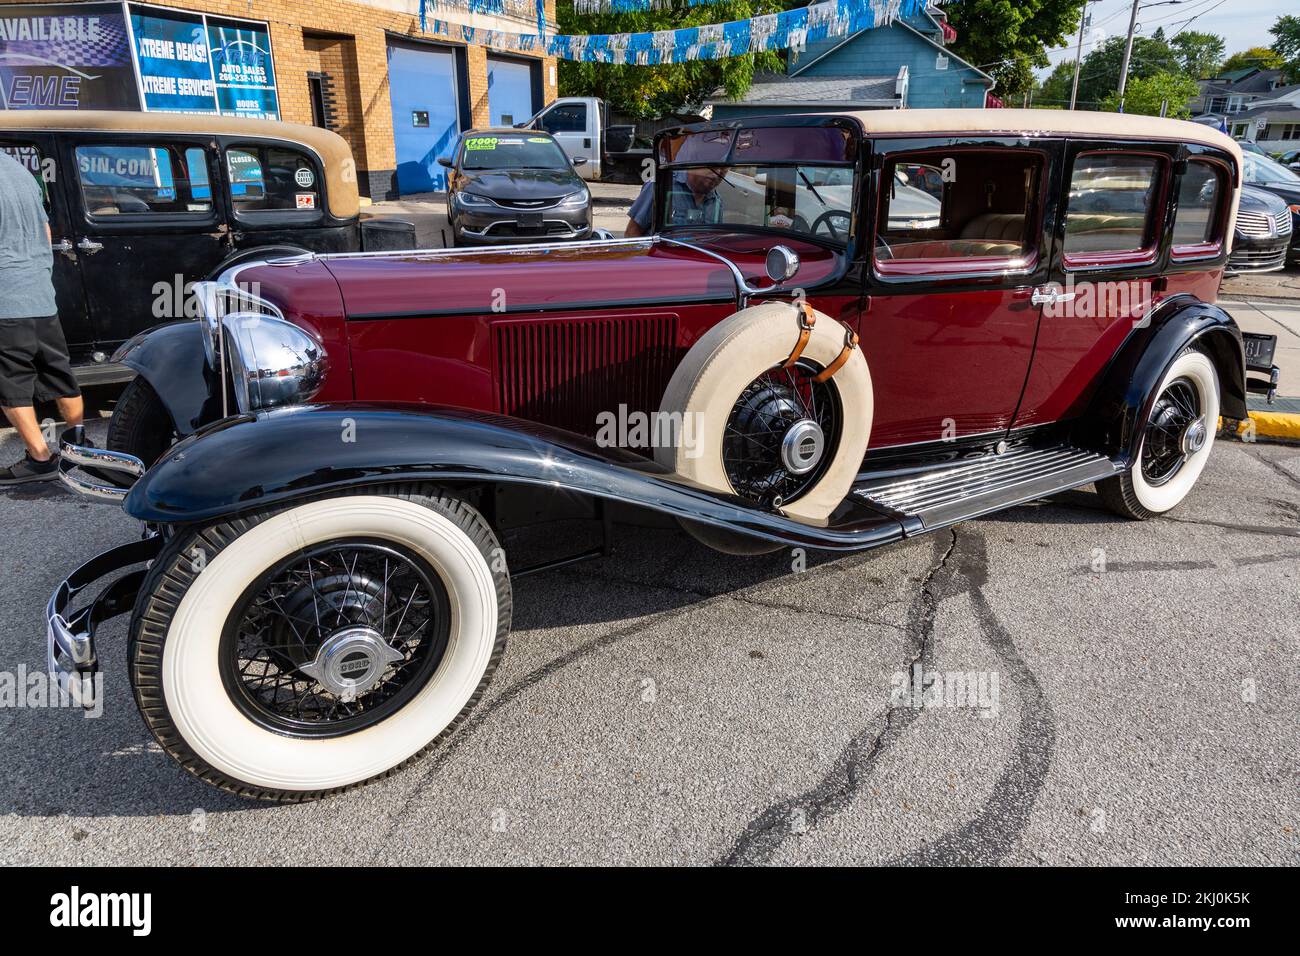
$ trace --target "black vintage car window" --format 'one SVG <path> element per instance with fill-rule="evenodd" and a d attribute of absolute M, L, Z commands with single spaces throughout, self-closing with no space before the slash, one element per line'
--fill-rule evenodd
<path fill-rule="evenodd" d="M 170 145 L 147 145 L 97 144 L 78 146 L 75 151 L 78 177 L 87 214 L 97 219 L 134 215 L 206 215 L 212 211 L 212 194 L 205 153 L 202 148 Z"/>
<path fill-rule="evenodd" d="M 1155 157 L 1117 153 L 1084 153 L 1076 158 L 1071 178 L 1065 225 L 1064 253 L 1068 257 L 1141 253 L 1154 245 L 1154 214 L 1158 200 L 1160 160 Z"/>
<path fill-rule="evenodd" d="M 316 164 L 303 152 L 282 147 L 251 144 L 226 148 L 226 165 L 232 204 L 236 215 L 243 215 L 290 211 L 313 214 L 322 208 L 320 176 Z"/>
<path fill-rule="evenodd" d="M 1173 232 L 1174 248 L 1209 244 L 1219 240 L 1216 220 L 1223 188 L 1222 172 L 1210 163 L 1191 161 L 1180 182 L 1177 214 Z"/>
<path fill-rule="evenodd" d="M 55 173 L 52 159 L 47 159 L 35 144 L 20 142 L 0 142 L 0 149 L 27 169 L 37 181 L 41 188 L 46 209 L 50 210 L 50 194 L 49 185 L 53 180 Z"/>
<path fill-rule="evenodd" d="M 945 263 L 945 268 L 960 260 L 962 272 L 1024 267 L 1035 253 L 1043 161 L 1041 154 L 1022 150 L 956 149 L 950 151 L 936 150 L 890 158 L 882 168 L 875 249 L 876 268 L 882 273 L 910 274 L 924 268 L 923 263 Z"/>

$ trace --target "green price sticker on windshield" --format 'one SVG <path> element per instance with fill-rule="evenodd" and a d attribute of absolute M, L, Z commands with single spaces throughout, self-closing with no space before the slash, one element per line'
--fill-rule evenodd
<path fill-rule="evenodd" d="M 498 143 L 498 138 L 494 137 L 474 137 L 466 140 L 465 146 L 466 150 L 491 150 L 495 149 Z"/>

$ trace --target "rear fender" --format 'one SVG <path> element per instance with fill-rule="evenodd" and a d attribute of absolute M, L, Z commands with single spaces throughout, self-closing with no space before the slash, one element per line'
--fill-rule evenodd
<path fill-rule="evenodd" d="M 200 325 L 196 320 L 172 322 L 140 333 L 120 347 L 112 359 L 133 369 L 148 382 L 159 396 L 171 418 L 176 432 L 181 438 L 190 435 L 201 425 L 221 418 L 220 383 L 207 364 Z"/>
<path fill-rule="evenodd" d="M 470 410 L 424 406 L 351 403 L 302 406 L 222 420 L 177 445 L 133 486 L 122 506 L 130 515 L 152 524 L 203 523 L 355 487 L 406 481 L 461 486 L 510 485 L 517 491 L 555 492 L 624 503 L 745 535 L 788 544 L 828 550 L 856 550 L 903 538 L 902 526 L 850 495 L 825 528 L 810 526 L 728 494 L 717 493 L 683 481 L 650 460 L 615 449 L 605 449 L 575 435 L 541 425 Z"/>
<path fill-rule="evenodd" d="M 1244 348 L 1240 331 L 1232 317 L 1218 306 L 1180 295 L 1159 304 L 1148 321 L 1130 334 L 1111 363 L 1081 427 L 1081 442 L 1120 460 L 1130 461 L 1137 456 L 1159 385 L 1175 359 L 1189 346 L 1203 350 L 1214 364 L 1220 381 L 1221 416 L 1238 420 L 1246 417 L 1246 378 Z"/>

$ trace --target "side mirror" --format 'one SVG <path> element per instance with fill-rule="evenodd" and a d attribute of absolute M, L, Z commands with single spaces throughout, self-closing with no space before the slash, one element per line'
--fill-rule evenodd
<path fill-rule="evenodd" d="M 766 271 L 769 278 L 775 283 L 780 283 L 794 277 L 800 266 L 800 261 L 798 255 L 786 245 L 776 245 L 769 250 L 766 257 Z"/>
<path fill-rule="evenodd" d="M 585 165 L 588 161 L 586 157 L 578 156 L 572 158 L 572 166 L 577 167 Z"/>
<path fill-rule="evenodd" d="M 449 169 L 454 168 L 454 164 L 450 157 L 440 156 L 437 161 L 442 166 Z"/>

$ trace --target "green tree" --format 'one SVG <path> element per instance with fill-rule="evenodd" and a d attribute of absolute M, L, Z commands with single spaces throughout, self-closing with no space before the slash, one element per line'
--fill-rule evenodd
<path fill-rule="evenodd" d="M 1280 57 L 1285 59 L 1284 69 L 1290 82 L 1300 82 L 1300 17 L 1292 15 L 1284 15 L 1278 19 L 1269 30 L 1275 39 L 1272 48 Z"/>
<path fill-rule="evenodd" d="M 993 76 L 997 82 L 994 94 L 1015 105 L 1035 85 L 1031 68 L 1050 65 L 1045 50 L 1061 46 L 1077 31 L 1084 4 L 1083 0 L 962 0 L 945 8 L 951 25 L 957 30 L 958 39 L 950 46 L 956 54 Z"/>
<path fill-rule="evenodd" d="M 1256 67 L 1263 70 L 1274 69 L 1281 69 L 1285 64 L 1284 57 L 1270 47 L 1258 46 L 1234 54 L 1227 58 L 1220 67 L 1218 73 L 1225 74 L 1241 69 Z"/>
<path fill-rule="evenodd" d="M 1162 72 L 1150 76 L 1131 79 L 1127 86 L 1124 101 L 1125 113 L 1158 116 L 1161 112 L 1162 103 L 1167 105 L 1166 116 L 1174 118 L 1188 118 L 1191 114 L 1187 104 L 1200 92 L 1196 80 L 1184 73 Z M 1117 111 L 1119 107 L 1118 92 L 1113 92 L 1103 99 L 1101 106 L 1102 111 Z"/>
<path fill-rule="evenodd" d="M 1051 73 L 1037 85 L 1033 98 L 1034 106 L 1046 108 L 1068 108 L 1072 91 L 1075 63 L 1072 58 L 1057 65 Z"/>
<path fill-rule="evenodd" d="M 1195 79 L 1208 78 L 1215 73 L 1226 52 L 1224 38 L 1215 34 L 1196 31 L 1186 31 L 1177 34 L 1169 43 L 1178 56 L 1184 71 Z"/>
<path fill-rule="evenodd" d="M 616 111 L 635 117 L 654 117 L 697 107 L 720 88 L 731 98 L 742 96 L 751 86 L 756 71 L 782 71 L 784 62 L 778 52 L 763 52 L 720 59 L 653 66 L 621 65 L 560 60 L 558 75 L 560 95 L 602 97 Z M 675 0 L 669 5 L 645 12 L 586 14 L 576 14 L 571 3 L 560 3 L 557 11 L 558 33 L 582 35 L 639 32 L 697 26 L 740 19 L 780 11 L 790 5 L 778 0 L 730 0 L 720 3 L 690 6 L 681 0 Z"/>
<path fill-rule="evenodd" d="M 1099 109 L 1104 99 L 1111 94 L 1117 92 L 1125 44 L 1125 37 L 1116 35 L 1084 57 L 1079 86 L 1079 109 Z M 1158 30 L 1150 37 L 1135 36 L 1128 75 L 1129 85 L 1135 80 L 1150 77 L 1163 72 L 1177 72 L 1183 69 L 1176 53 L 1165 40 L 1162 31 Z"/>

